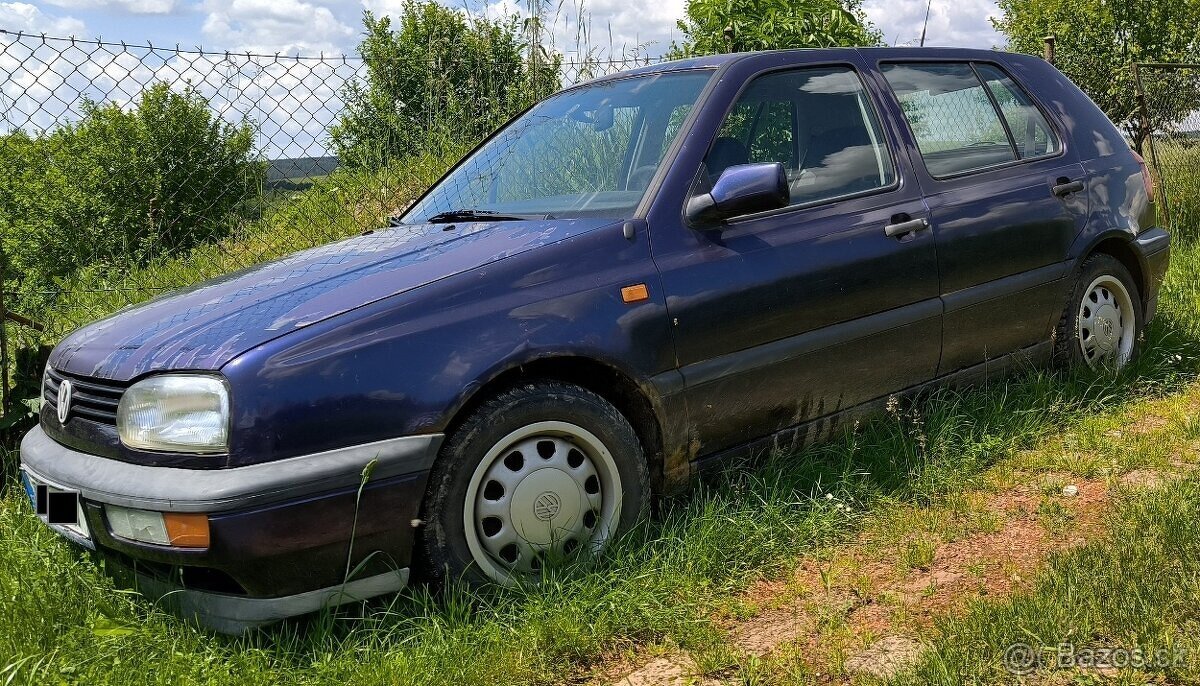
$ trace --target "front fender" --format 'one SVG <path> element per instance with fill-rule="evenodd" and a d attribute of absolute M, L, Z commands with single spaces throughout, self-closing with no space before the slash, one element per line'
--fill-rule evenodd
<path fill-rule="evenodd" d="M 264 344 L 237 357 L 223 368 L 232 388 L 231 462 L 240 465 L 400 436 L 443 431 L 471 394 L 506 369 L 551 355 L 573 355 L 608 362 L 641 384 L 675 367 L 668 318 L 644 230 L 627 240 L 618 226 L 585 233 L 434 282 Z M 649 299 L 624 303 L 621 288 L 646 283 Z"/>

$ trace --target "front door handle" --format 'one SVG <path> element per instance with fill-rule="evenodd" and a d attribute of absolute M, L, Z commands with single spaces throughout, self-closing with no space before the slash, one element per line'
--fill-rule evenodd
<path fill-rule="evenodd" d="M 1084 190 L 1085 186 L 1084 182 L 1080 180 L 1071 181 L 1064 177 L 1057 180 L 1057 183 L 1051 187 L 1053 195 L 1061 198 L 1073 193 L 1079 192 Z"/>
<path fill-rule="evenodd" d="M 887 237 L 899 237 L 925 229 L 929 227 L 929 220 L 925 218 L 918 218 L 889 224 L 884 227 L 884 232 Z"/>

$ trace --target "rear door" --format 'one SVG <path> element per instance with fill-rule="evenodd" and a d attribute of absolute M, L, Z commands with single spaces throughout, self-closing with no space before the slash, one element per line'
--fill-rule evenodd
<path fill-rule="evenodd" d="M 1083 229 L 1087 210 L 1086 175 L 1072 150 L 1064 149 L 1064 137 L 1025 92 L 997 64 L 967 60 L 926 62 L 885 62 L 880 67 L 907 122 L 913 159 L 934 223 L 945 310 L 943 351 L 938 373 L 946 374 L 1049 340 L 1053 319 L 1061 310 L 1068 251 L 1076 235 Z"/>
<path fill-rule="evenodd" d="M 881 121 L 855 65 L 843 64 L 777 69 L 757 76 L 734 70 L 721 81 L 734 86 L 749 82 L 743 91 L 725 93 L 722 120 L 708 128 L 705 159 L 690 170 L 696 180 L 691 192 L 701 192 L 729 166 L 751 162 L 781 162 L 788 172 L 792 205 L 782 210 L 737 218 L 719 230 L 698 230 L 669 220 L 651 223 L 654 258 L 660 269 L 694 436 L 693 454 L 706 454 L 784 429 L 927 380 L 936 370 L 940 349 L 941 309 L 933 237 L 927 228 L 889 237 L 887 226 L 926 219 L 926 209 L 903 154 L 896 154 L 894 132 Z"/>

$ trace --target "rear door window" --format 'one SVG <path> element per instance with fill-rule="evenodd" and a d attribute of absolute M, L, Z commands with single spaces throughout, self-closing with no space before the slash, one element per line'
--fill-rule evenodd
<path fill-rule="evenodd" d="M 1060 144 L 1043 115 L 1021 89 L 996 67 L 984 64 L 958 63 L 899 63 L 883 65 L 882 70 L 898 100 L 911 129 L 928 171 L 935 177 L 945 177 L 1024 159 L 1058 153 Z"/>

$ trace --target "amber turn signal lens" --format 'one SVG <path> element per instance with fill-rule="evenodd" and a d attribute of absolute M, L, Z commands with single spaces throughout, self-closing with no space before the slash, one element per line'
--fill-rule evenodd
<path fill-rule="evenodd" d="M 622 287 L 621 292 L 623 301 L 627 303 L 649 299 L 648 289 L 645 284 L 636 284 L 626 287 Z"/>
<path fill-rule="evenodd" d="M 209 522 L 207 514 L 179 513 L 164 513 L 163 518 L 171 546 L 205 548 L 209 546 L 210 542 Z"/>

